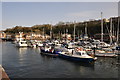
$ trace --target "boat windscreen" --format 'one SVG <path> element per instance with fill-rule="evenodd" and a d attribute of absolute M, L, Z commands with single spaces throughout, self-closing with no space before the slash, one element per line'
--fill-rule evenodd
<path fill-rule="evenodd" d="M 81 55 L 81 52 L 77 52 L 74 54 Z"/>

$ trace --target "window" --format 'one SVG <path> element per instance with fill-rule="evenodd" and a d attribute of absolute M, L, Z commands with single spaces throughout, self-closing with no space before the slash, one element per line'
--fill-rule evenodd
<path fill-rule="evenodd" d="M 82 53 L 82 55 L 85 55 L 85 53 Z"/>
<path fill-rule="evenodd" d="M 76 52 L 77 55 L 81 55 L 81 53 L 80 52 Z"/>

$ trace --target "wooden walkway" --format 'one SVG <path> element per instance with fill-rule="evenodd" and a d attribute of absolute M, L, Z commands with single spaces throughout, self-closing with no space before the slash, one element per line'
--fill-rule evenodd
<path fill-rule="evenodd" d="M 10 80 L 7 74 L 1 65 L 0 66 L 0 80 Z"/>

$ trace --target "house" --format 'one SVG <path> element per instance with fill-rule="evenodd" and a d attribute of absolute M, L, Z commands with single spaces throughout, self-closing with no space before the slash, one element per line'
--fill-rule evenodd
<path fill-rule="evenodd" d="M 71 34 L 63 34 L 62 37 L 64 39 L 72 40 L 71 39 Z"/>
<path fill-rule="evenodd" d="M 1 30 L 0 32 L 0 38 L 6 38 L 6 33 L 2 32 Z"/>
<path fill-rule="evenodd" d="M 48 35 L 44 35 L 33 33 L 29 34 L 25 34 L 24 36 L 26 40 L 27 39 L 30 40 L 28 39 L 40 40 L 44 40 L 50 38 L 50 36 Z"/>

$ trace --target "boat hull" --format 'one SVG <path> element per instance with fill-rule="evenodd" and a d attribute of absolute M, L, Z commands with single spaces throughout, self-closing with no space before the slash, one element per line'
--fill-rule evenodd
<path fill-rule="evenodd" d="M 16 44 L 17 47 L 28 47 L 28 45 L 26 43 L 25 45 L 21 44 Z"/>
<path fill-rule="evenodd" d="M 110 55 L 104 54 L 98 53 L 100 54 L 95 54 L 96 57 L 117 57 L 117 55 Z"/>
<path fill-rule="evenodd" d="M 46 53 L 41 52 L 42 55 L 50 56 L 57 57 L 58 55 L 58 54 Z"/>
<path fill-rule="evenodd" d="M 45 51 L 44 49 L 40 49 L 42 53 L 52 53 L 52 51 Z"/>
<path fill-rule="evenodd" d="M 46 51 L 41 49 L 41 53 L 42 55 L 53 56 L 58 56 L 58 54 L 54 53 L 51 51 Z"/>
<path fill-rule="evenodd" d="M 81 58 L 70 56 L 65 55 L 63 54 L 59 54 L 59 57 L 70 60 L 74 61 L 85 62 L 91 62 L 96 61 L 92 58 Z"/>

